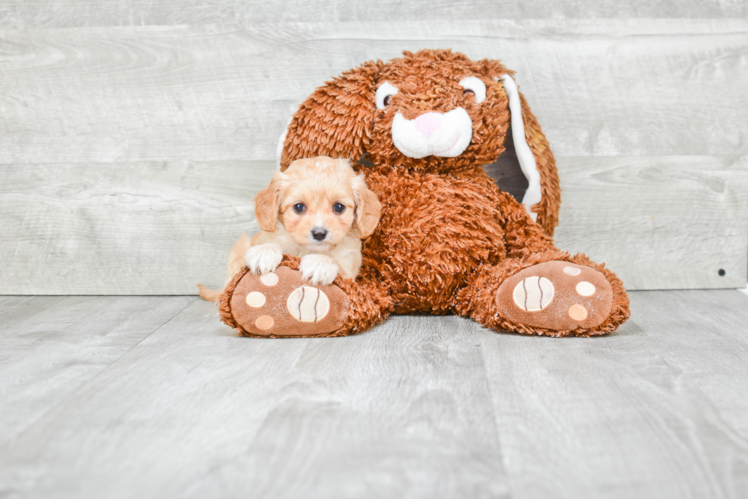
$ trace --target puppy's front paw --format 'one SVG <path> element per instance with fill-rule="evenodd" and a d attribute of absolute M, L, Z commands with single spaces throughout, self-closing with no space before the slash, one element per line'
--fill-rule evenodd
<path fill-rule="evenodd" d="M 255 246 L 249 248 L 245 255 L 245 263 L 254 274 L 265 274 L 274 271 L 279 265 L 283 257 L 282 251 L 279 245 L 270 243 Z"/>
<path fill-rule="evenodd" d="M 328 285 L 333 282 L 338 273 L 338 266 L 334 258 L 325 255 L 313 254 L 302 257 L 299 269 L 304 279 L 308 279 L 314 284 Z"/>

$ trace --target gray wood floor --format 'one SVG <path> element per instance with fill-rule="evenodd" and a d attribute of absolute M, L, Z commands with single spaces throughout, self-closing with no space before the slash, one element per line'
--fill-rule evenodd
<path fill-rule="evenodd" d="M 633 318 L 614 335 L 592 339 L 556 339 L 498 334 L 456 317 L 399 316 L 362 335 L 347 338 L 268 340 L 240 338 L 219 322 L 214 305 L 191 297 L 0 297 L 0 497 L 62 496 L 146 496 L 461 497 L 466 496 L 745 497 L 748 487 L 748 296 L 733 290 L 632 292 Z"/>

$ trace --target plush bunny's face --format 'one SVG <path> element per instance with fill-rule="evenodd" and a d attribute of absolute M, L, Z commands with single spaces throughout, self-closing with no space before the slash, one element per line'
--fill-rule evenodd
<path fill-rule="evenodd" d="M 281 139 L 278 151 L 279 166 L 282 171 L 294 160 L 322 156 L 347 159 L 356 164 L 363 156 L 374 165 L 433 172 L 443 174 L 475 169 L 495 162 L 504 149 L 507 133 L 511 125 L 517 158 L 529 185 L 521 202 L 550 235 L 557 222 L 560 194 L 555 162 L 545 137 L 507 69 L 497 60 L 472 61 L 465 55 L 447 50 L 423 50 L 416 53 L 404 52 L 402 57 L 387 62 L 371 61 L 346 72 L 321 86 L 298 108 Z"/>
<path fill-rule="evenodd" d="M 373 125 L 368 153 L 373 162 L 421 170 L 449 171 L 493 162 L 504 149 L 503 144 L 510 119 L 506 94 L 501 83 L 487 74 L 492 68 L 470 61 L 463 55 L 450 53 L 437 60 L 419 53 L 409 54 L 388 64 L 379 76 L 374 97 Z"/>
<path fill-rule="evenodd" d="M 446 107 L 437 105 L 427 110 L 412 107 L 413 102 L 424 102 L 407 95 L 395 98 L 395 102 L 402 100 L 407 104 L 397 109 L 391 102 L 400 90 L 387 81 L 378 87 L 376 95 L 376 104 L 378 109 L 395 108 L 390 112 L 395 114 L 391 127 L 393 144 L 405 156 L 418 159 L 428 156 L 451 157 L 459 156 L 469 146 L 472 135 L 472 119 L 466 110 L 474 102 L 480 104 L 485 100 L 487 86 L 476 76 L 469 76 L 459 82 L 463 90 L 463 102 L 457 102 L 457 107 L 448 110 L 438 109 Z M 387 111 L 375 115 L 387 121 Z M 403 113 L 414 116 L 412 119 L 405 118 Z M 454 101 L 451 95 L 446 95 L 448 101 Z M 453 95 L 454 90 L 450 89 Z"/>

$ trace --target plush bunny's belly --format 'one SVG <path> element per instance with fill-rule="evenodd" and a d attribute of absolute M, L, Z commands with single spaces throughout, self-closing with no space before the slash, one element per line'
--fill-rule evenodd
<path fill-rule="evenodd" d="M 409 172 L 403 168 L 379 168 L 367 172 L 367 184 L 378 196 L 383 205 L 382 216 L 376 233 L 364 243 L 364 264 L 378 268 L 382 278 L 389 282 L 397 312 L 448 312 L 452 311 L 454 294 L 479 265 L 485 262 L 497 262 L 505 258 L 504 232 L 499 222 L 502 199 L 493 180 L 481 171 L 455 176 L 445 174 Z"/>

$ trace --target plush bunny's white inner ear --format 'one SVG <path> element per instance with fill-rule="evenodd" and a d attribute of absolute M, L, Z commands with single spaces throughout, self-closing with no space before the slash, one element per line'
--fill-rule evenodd
<path fill-rule="evenodd" d="M 290 124 L 293 119 L 293 115 L 289 120 L 282 134 L 279 139 L 276 152 L 277 168 L 280 172 L 281 168 L 281 163 L 284 145 L 288 132 L 288 128 Z"/>
<path fill-rule="evenodd" d="M 528 187 L 523 197 L 522 202 L 533 221 L 537 221 L 537 214 L 531 211 L 531 207 L 541 201 L 542 195 L 540 177 L 535 159 L 526 140 L 519 93 L 516 83 L 510 75 L 506 74 L 501 77 L 508 98 L 511 117 L 511 124 L 514 146 L 521 169 L 528 181 Z"/>

